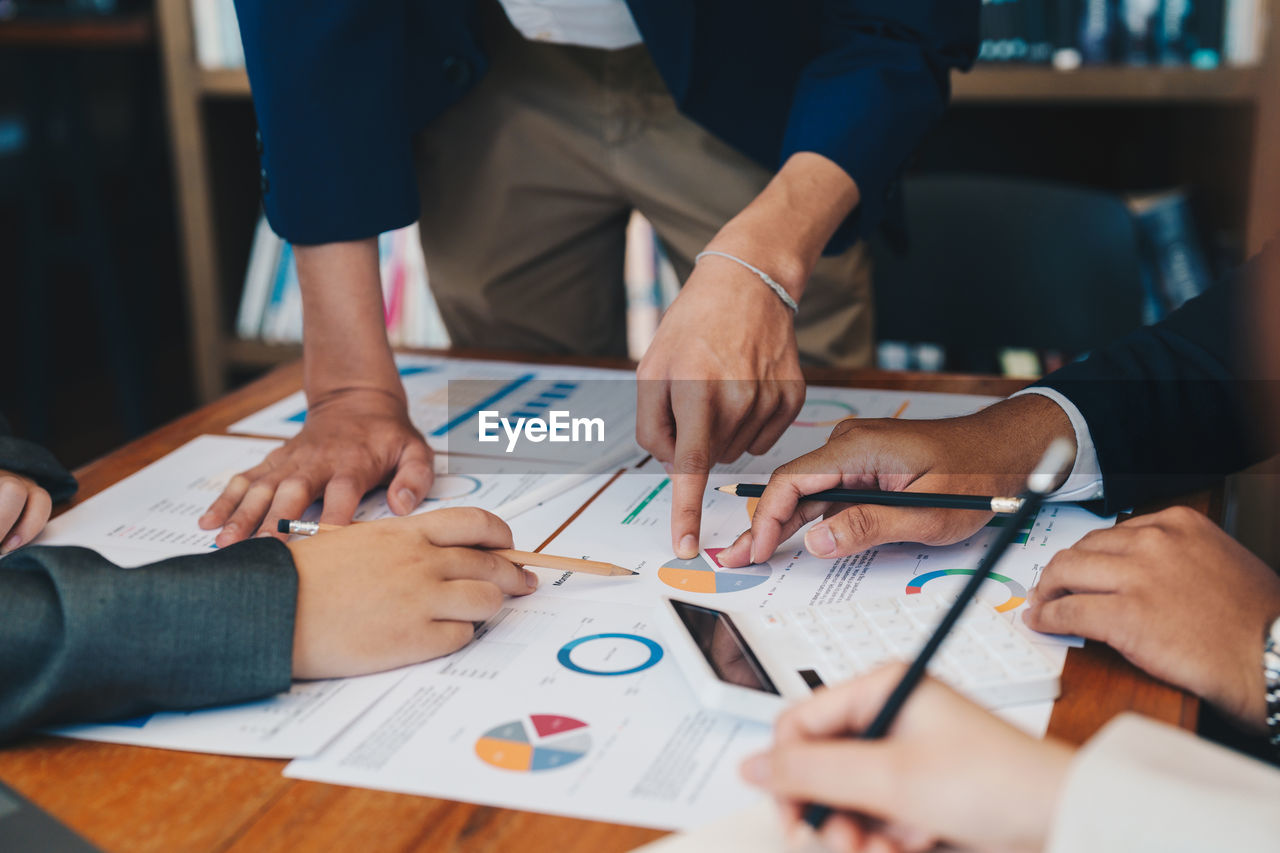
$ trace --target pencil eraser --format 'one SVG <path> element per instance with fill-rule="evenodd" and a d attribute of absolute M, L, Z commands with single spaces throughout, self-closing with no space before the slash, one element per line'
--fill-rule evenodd
<path fill-rule="evenodd" d="M 277 523 L 277 531 L 282 534 L 290 534 L 290 522 L 286 519 L 280 519 Z"/>

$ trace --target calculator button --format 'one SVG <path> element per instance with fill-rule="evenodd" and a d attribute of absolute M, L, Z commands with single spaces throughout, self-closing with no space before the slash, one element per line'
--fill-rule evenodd
<path fill-rule="evenodd" d="M 892 600 L 888 599 L 871 599 L 864 601 L 860 601 L 856 603 L 859 610 L 868 615 L 878 613 L 893 612 L 897 612 L 898 608 Z"/>
<path fill-rule="evenodd" d="M 880 630 L 886 633 L 907 630 L 912 630 L 912 624 L 909 619 L 896 610 L 891 612 L 878 612 L 870 615 L 870 621 Z"/>
<path fill-rule="evenodd" d="M 823 625 L 816 623 L 803 625 L 800 629 L 801 633 L 815 642 L 821 642 L 828 641 L 832 635 Z"/>
<path fill-rule="evenodd" d="M 914 655 L 923 647 L 924 639 L 917 633 L 913 631 L 897 631 L 884 635 L 884 641 L 888 647 L 898 654 Z"/>

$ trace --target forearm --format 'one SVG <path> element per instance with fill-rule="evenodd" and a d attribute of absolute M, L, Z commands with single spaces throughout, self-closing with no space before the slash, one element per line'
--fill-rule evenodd
<path fill-rule="evenodd" d="M 255 699 L 289 688 L 297 579 L 287 547 L 272 540 L 256 540 L 205 555 L 176 558 L 136 569 L 121 569 L 96 553 L 80 548 L 31 547 L 0 561 L 0 739 L 39 725 L 123 717 L 166 708 L 190 708 Z"/>
<path fill-rule="evenodd" d="M 365 240 L 296 247 L 299 279 L 303 300 L 304 322 L 304 387 L 312 405 L 343 390 L 364 389 L 383 392 L 403 400 L 403 391 L 386 334 L 376 237 Z"/>
<path fill-rule="evenodd" d="M 766 271 L 798 301 L 803 294 L 808 278 L 832 235 L 859 202 L 859 188 L 843 169 L 824 156 L 809 152 L 801 152 L 791 156 L 762 192 L 741 212 L 724 226 L 707 247 L 737 255 Z"/>

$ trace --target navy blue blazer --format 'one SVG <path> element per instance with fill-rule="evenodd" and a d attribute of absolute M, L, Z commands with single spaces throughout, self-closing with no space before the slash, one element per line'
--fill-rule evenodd
<path fill-rule="evenodd" d="M 970 67 L 978 45 L 979 0 L 627 0 L 645 44 L 680 109 L 712 133 L 772 170 L 797 151 L 818 152 L 840 165 L 858 184 L 863 201 L 829 248 L 837 251 L 876 225 L 902 166 L 947 105 L 950 69 Z M 489 65 L 478 39 L 474 4 L 468 0 L 235 0 L 260 130 L 264 206 L 273 229 L 290 242 L 312 244 L 364 238 L 414 222 L 419 209 L 411 155 L 411 136 L 462 97 Z"/>
<path fill-rule="evenodd" d="M 1263 279 L 1264 258 L 1280 252 L 1279 240 L 1244 266 L 1155 325 L 1138 329 L 1080 361 L 1049 374 L 1037 384 L 1055 389 L 1076 404 L 1087 424 L 1096 448 L 1104 485 L 1106 512 L 1117 512 L 1155 499 L 1195 490 L 1279 452 L 1278 437 L 1260 430 L 1260 401 L 1275 390 L 1275 383 L 1263 380 L 1246 343 L 1254 323 L 1247 313 L 1255 300 L 1252 289 L 1271 285 Z"/>

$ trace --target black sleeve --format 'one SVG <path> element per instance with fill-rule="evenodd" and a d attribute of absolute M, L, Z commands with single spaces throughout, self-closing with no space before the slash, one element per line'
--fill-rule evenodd
<path fill-rule="evenodd" d="M 1095 443 L 1104 484 L 1106 510 L 1113 513 L 1155 498 L 1193 491 L 1270 455 L 1251 412 L 1250 374 L 1240 341 L 1249 327 L 1240 316 L 1249 303 L 1248 290 L 1261 269 L 1258 258 L 1191 301 L 1159 323 L 1136 331 L 1080 361 L 1049 375 L 1037 385 L 1056 389 L 1080 409 Z"/>
<path fill-rule="evenodd" d="M 250 700 L 287 690 L 291 684 L 293 631 L 298 579 L 288 548 L 275 539 L 255 539 L 204 555 L 178 557 L 134 569 L 122 569 L 91 550 L 75 547 L 26 547 L 0 560 L 0 741 L 35 726 L 128 717 L 163 709 L 185 709 Z"/>
<path fill-rule="evenodd" d="M 5 470 L 28 477 L 48 491 L 53 501 L 58 502 L 69 499 L 76 491 L 78 484 L 74 478 L 48 450 L 31 442 L 14 437 L 6 420 L 0 415 L 0 470 Z"/>

